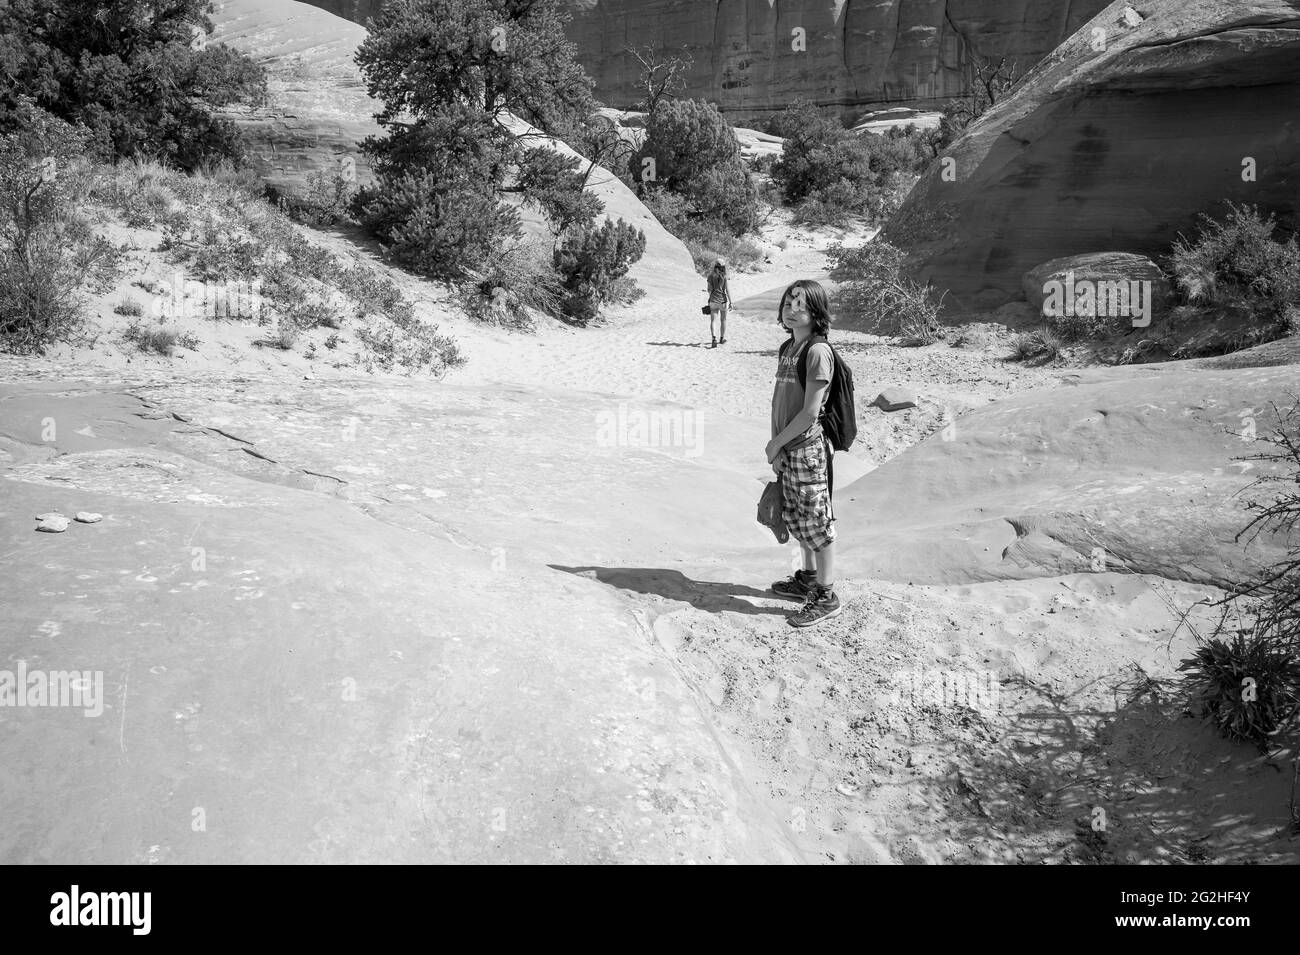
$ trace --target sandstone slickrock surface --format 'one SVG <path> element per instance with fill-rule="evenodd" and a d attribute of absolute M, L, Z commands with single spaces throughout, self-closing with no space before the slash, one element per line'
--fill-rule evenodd
<path fill-rule="evenodd" d="M 840 560 L 870 576 L 915 583 L 960 583 L 1109 570 L 1226 586 L 1253 567 L 1279 559 L 1279 542 L 1264 538 L 1249 549 L 1233 538 L 1249 519 L 1240 495 L 1266 465 L 1242 460 L 1262 448 L 1250 439 L 1275 425 L 1269 406 L 1288 407 L 1296 379 L 1295 366 L 1219 369 L 1201 361 L 1085 372 L 1070 387 L 1030 392 L 961 415 L 947 428 L 873 471 L 835 498 L 843 541 Z"/>
<path fill-rule="evenodd" d="M 0 708 L 0 802 L 6 809 L 0 856 L 6 862 L 433 862 L 796 861 L 800 856 L 784 824 L 749 788 L 737 756 L 715 737 L 698 700 L 638 618 L 602 583 L 548 568 L 540 559 L 618 564 L 622 536 L 601 533 L 623 514 L 641 513 L 637 542 L 673 539 L 672 525 L 752 522 L 752 501 L 718 509 L 725 475 L 682 456 L 595 444 L 595 430 L 576 438 L 572 421 L 592 418 L 589 398 L 450 386 L 428 389 L 362 380 L 327 384 L 160 380 L 151 384 L 27 382 L 0 387 L 0 434 L 14 453 L 0 480 L 0 539 L 5 587 L 0 656 L 40 670 L 103 671 L 103 714 L 29 707 Z M 92 533 L 65 540 L 30 534 L 30 516 L 71 498 L 113 515 Z M 650 499 L 688 481 L 711 486 L 708 508 L 674 509 Z M 587 475 L 595 486 L 536 489 L 547 464 Z M 518 515 L 528 500 L 541 521 L 568 534 L 520 532 Z M 59 442 L 40 440 L 45 417 L 59 421 Z M 730 441 L 719 424 L 704 460 Z M 196 423 L 157 413 L 160 401 Z M 529 483 L 503 496 L 503 480 Z M 192 829 L 196 809 L 204 811 L 205 830 Z M 569 446 L 581 465 L 554 454 Z"/>
<path fill-rule="evenodd" d="M 1300 187 L 1300 126 L 1295 119 L 1300 96 L 1300 4 L 1292 0 L 1151 0 L 1140 9 L 1145 19 L 1133 27 L 1123 18 L 1124 3 L 1113 3 L 1037 66 L 1013 95 L 1000 103 L 949 149 L 956 181 L 945 181 L 941 164 L 921 179 L 885 232 L 885 238 L 911 251 L 907 267 L 918 277 L 950 292 L 946 304 L 958 310 L 991 309 L 1022 296 L 1021 276 L 1046 260 L 1083 253 L 1122 251 L 1159 257 L 1180 233 L 1193 234 L 1198 213 L 1224 214 L 1223 200 L 1254 203 L 1276 213 L 1283 228 L 1297 228 L 1296 198 Z M 1251 159 L 1254 163 L 1254 181 L 1243 180 Z"/>
<path fill-rule="evenodd" d="M 970 53 L 1018 60 L 1022 71 L 1036 62 L 1104 6 L 1104 0 L 572 0 L 566 0 L 573 19 L 566 30 L 578 47 L 578 59 L 596 82 L 597 97 L 610 105 L 627 108 L 637 102 L 640 67 L 627 49 L 650 46 L 663 52 L 689 54 L 694 62 L 686 78 L 686 95 L 713 100 L 725 111 L 753 118 L 776 112 L 800 97 L 847 110 L 875 104 L 935 105 L 966 90 Z M 313 0 L 320 7 L 361 23 L 382 6 L 375 0 Z M 795 29 L 806 31 L 805 50 L 793 49 Z"/>
<path fill-rule="evenodd" d="M 268 182 L 281 187 L 303 191 L 312 172 L 334 173 L 345 159 L 353 162 L 359 183 L 372 179 L 358 144 L 367 136 L 382 133 L 372 117 L 381 106 L 369 96 L 351 54 L 366 35 L 364 28 L 313 6 L 293 0 L 226 0 L 216 4 L 214 41 L 223 42 L 265 63 L 270 73 L 269 87 L 272 103 L 269 108 L 228 114 L 250 139 L 252 152 L 266 164 Z M 646 232 L 646 252 L 628 274 L 650 295 L 671 292 L 702 283 L 683 244 L 658 223 L 630 189 L 600 167 L 593 172 L 587 188 L 605 204 L 605 217 L 624 219 Z M 523 222 L 527 236 L 549 247 L 552 238 L 540 216 L 528 214 Z M 571 155 L 578 155 L 566 145 L 544 137 L 536 141 Z"/>

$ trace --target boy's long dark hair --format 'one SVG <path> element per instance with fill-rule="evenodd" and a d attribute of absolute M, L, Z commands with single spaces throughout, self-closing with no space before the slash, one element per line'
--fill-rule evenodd
<path fill-rule="evenodd" d="M 811 334 L 815 336 L 828 337 L 832 322 L 827 294 L 819 282 L 808 280 L 798 280 L 790 285 L 783 293 L 778 305 L 778 323 L 792 335 L 794 334 L 784 323 L 782 318 L 784 307 L 795 288 L 803 289 L 805 301 L 811 320 Z"/>

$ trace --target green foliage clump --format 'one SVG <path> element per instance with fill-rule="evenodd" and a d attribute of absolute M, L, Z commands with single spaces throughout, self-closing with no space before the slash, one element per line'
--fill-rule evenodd
<path fill-rule="evenodd" d="M 1199 234 L 1192 241 L 1180 235 L 1168 259 L 1177 287 L 1194 313 L 1234 311 L 1245 314 L 1276 334 L 1285 333 L 1288 313 L 1300 304 L 1300 247 L 1294 234 L 1284 241 L 1275 239 L 1276 225 L 1274 215 L 1263 216 L 1256 206 L 1227 203 L 1228 213 L 1221 221 L 1201 213 Z"/>
<path fill-rule="evenodd" d="M 734 235 L 729 228 L 715 220 L 691 217 L 688 199 L 662 188 L 646 190 L 641 200 L 664 228 L 683 242 L 690 253 L 697 271 L 705 275 L 719 259 L 725 260 L 734 269 L 743 271 L 760 263 L 765 256 L 762 250 L 750 237 Z"/>
<path fill-rule="evenodd" d="M 644 142 L 631 158 L 631 172 L 643 199 L 664 193 L 680 197 L 680 207 L 668 219 L 680 231 L 682 222 L 700 223 L 706 232 L 725 231 L 737 237 L 756 230 L 759 220 L 759 192 L 741 157 L 734 131 L 713 105 L 699 100 L 664 99 L 647 121 Z M 674 226 L 665 222 L 665 227 L 674 232 Z"/>
<path fill-rule="evenodd" d="M 565 38 L 557 0 L 508 5 L 492 0 L 415 0 L 384 7 L 356 54 L 370 93 L 385 105 L 377 117 L 385 135 L 368 138 L 361 146 L 371 161 L 376 183 L 359 190 L 352 204 L 353 214 L 401 263 L 419 273 L 446 279 L 465 278 L 485 265 L 496 248 L 521 236 L 519 209 L 505 201 L 510 197 L 538 207 L 551 219 L 556 230 L 589 223 L 601 207 L 584 193 L 579 159 L 528 141 L 529 136 L 511 130 L 511 115 L 553 135 L 573 134 L 592 111 L 591 82 L 574 59 L 574 46 Z"/>
<path fill-rule="evenodd" d="M 265 101 L 265 71 L 247 57 L 221 44 L 206 43 L 212 28 L 207 0 L 175 0 L 164 5 L 147 0 L 13 0 L 0 6 L 0 72 L 7 78 L 0 90 L 0 133 L 21 127 L 25 98 L 54 115 L 89 130 L 87 149 L 101 157 L 147 155 L 189 170 L 214 157 L 241 158 L 242 142 L 232 122 L 215 117 L 211 111 L 237 102 L 258 103 Z"/>
<path fill-rule="evenodd" d="M 772 165 L 771 174 L 787 202 L 798 206 L 798 218 L 814 224 L 841 224 L 858 215 L 876 221 L 888 218 L 895 211 L 920 170 L 929 160 L 914 138 L 905 133 L 880 136 L 869 133 L 856 135 L 806 101 L 799 101 L 769 122 L 769 131 L 786 139 L 781 159 Z"/>
<path fill-rule="evenodd" d="M 585 325 L 597 316 L 602 305 L 610 300 L 614 285 L 643 254 L 645 247 L 645 234 L 621 219 L 616 223 L 608 220 L 598 227 L 582 227 L 571 231 L 554 253 L 554 265 L 561 278 L 564 297 L 561 306 L 564 316 L 576 324 Z"/>

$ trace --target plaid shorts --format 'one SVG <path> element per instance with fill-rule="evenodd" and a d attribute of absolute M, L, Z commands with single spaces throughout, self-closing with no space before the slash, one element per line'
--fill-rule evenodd
<path fill-rule="evenodd" d="M 799 447 L 784 451 L 780 481 L 782 493 L 782 517 L 791 535 L 815 552 L 819 552 L 836 539 L 828 478 L 828 446 L 821 436 Z"/>

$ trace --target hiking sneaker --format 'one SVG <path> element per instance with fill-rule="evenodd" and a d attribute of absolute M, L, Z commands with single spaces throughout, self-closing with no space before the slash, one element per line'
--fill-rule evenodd
<path fill-rule="evenodd" d="M 841 604 L 834 592 L 814 582 L 805 600 L 803 608 L 787 620 L 789 625 L 798 628 L 808 627 L 837 615 L 842 609 Z"/>
<path fill-rule="evenodd" d="M 815 571 L 798 570 L 790 577 L 772 584 L 770 589 L 778 596 L 796 599 L 803 599 L 807 597 L 811 586 L 816 580 Z"/>

